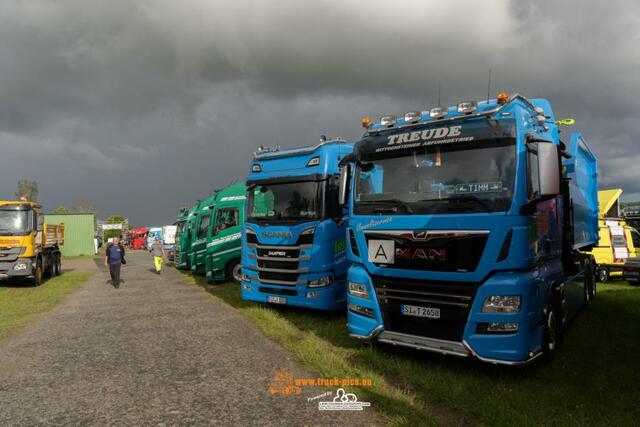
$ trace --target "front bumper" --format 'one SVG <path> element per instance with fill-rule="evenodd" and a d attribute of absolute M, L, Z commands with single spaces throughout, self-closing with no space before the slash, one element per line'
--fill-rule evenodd
<path fill-rule="evenodd" d="M 356 297 L 352 295 L 347 296 L 349 307 L 355 305 L 368 309 L 369 316 L 358 310 L 348 310 L 348 326 L 351 337 L 367 340 L 375 340 L 393 345 L 428 351 L 452 356 L 473 358 L 487 363 L 516 366 L 531 363 L 542 355 L 542 340 L 543 334 L 542 315 L 539 309 L 545 297 L 545 288 L 535 281 L 532 272 L 514 273 L 497 273 L 478 287 L 468 312 L 462 333 L 455 339 L 419 335 L 396 329 L 389 330 L 375 289 L 372 280 L 364 268 L 358 265 L 354 265 L 349 269 L 348 280 L 366 285 L 368 292 L 368 298 Z M 482 305 L 488 295 L 522 295 L 523 301 L 521 311 L 516 313 L 482 313 Z M 488 333 L 482 330 L 482 326 L 493 322 L 500 323 L 518 323 L 518 330 L 514 332 Z M 448 320 L 443 319 L 434 321 L 434 325 Z"/>
<path fill-rule="evenodd" d="M 284 298 L 282 305 L 301 307 L 319 310 L 325 310 L 329 311 L 343 309 L 346 303 L 345 294 L 345 284 L 344 280 L 334 280 L 328 285 L 321 287 L 311 288 L 304 284 L 299 284 L 295 286 L 283 286 L 267 283 L 263 283 L 257 280 L 257 276 L 250 276 L 250 281 L 245 280 L 241 281 L 241 295 L 244 300 L 262 303 L 273 303 L 269 297 L 277 297 Z M 291 295 L 294 291 L 297 295 Z"/>
<path fill-rule="evenodd" d="M 33 259 L 27 258 L 20 258 L 14 261 L 4 261 L 0 262 L 0 280 L 7 280 L 13 278 L 30 278 L 34 276 L 35 267 Z"/>

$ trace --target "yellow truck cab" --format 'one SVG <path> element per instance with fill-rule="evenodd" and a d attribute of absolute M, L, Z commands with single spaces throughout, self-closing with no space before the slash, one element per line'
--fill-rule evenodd
<path fill-rule="evenodd" d="M 589 253 L 594 256 L 597 266 L 596 271 L 598 280 L 603 283 L 611 277 L 621 277 L 623 266 L 627 259 L 640 255 L 636 253 L 636 248 L 640 248 L 640 233 L 629 225 L 621 218 L 619 207 L 619 199 L 623 189 L 598 190 L 599 208 L 599 243 Z"/>
<path fill-rule="evenodd" d="M 64 242 L 64 224 L 45 224 L 42 208 L 38 203 L 21 200 L 19 201 L 0 201 L 0 280 L 15 279 L 27 279 L 32 285 L 37 286 L 41 284 L 45 276 L 51 277 L 59 274 L 61 270 L 61 247 Z"/>

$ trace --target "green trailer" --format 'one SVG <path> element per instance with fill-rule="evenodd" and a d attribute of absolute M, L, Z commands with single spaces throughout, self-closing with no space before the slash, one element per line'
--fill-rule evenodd
<path fill-rule="evenodd" d="M 190 268 L 192 273 L 206 275 L 208 282 L 227 280 L 233 280 L 239 282 L 241 273 L 240 264 L 242 226 L 244 222 L 244 204 L 246 196 L 246 186 L 243 182 L 231 185 L 214 193 L 212 197 L 201 201 L 194 215 L 195 219 L 192 225 L 190 256 Z"/>

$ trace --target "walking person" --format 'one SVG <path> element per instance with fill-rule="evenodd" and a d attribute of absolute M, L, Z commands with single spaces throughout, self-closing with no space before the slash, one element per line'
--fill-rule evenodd
<path fill-rule="evenodd" d="M 151 252 L 153 256 L 156 273 L 160 274 L 162 269 L 163 259 L 165 255 L 164 245 L 163 245 L 158 237 L 156 237 L 153 243 L 150 248 L 150 252 Z"/>
<path fill-rule="evenodd" d="M 121 265 L 126 263 L 124 256 L 125 256 L 125 250 L 118 237 L 114 237 L 111 243 L 107 245 L 105 260 L 105 267 L 109 268 L 111 278 L 111 282 L 114 288 L 119 288 L 120 282 L 120 275 Z"/>

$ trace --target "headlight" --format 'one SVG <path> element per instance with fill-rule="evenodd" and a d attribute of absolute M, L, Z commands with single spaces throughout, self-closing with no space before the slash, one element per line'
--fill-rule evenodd
<path fill-rule="evenodd" d="M 353 282 L 349 282 L 348 285 L 348 290 L 350 295 L 357 297 L 364 298 L 368 298 L 368 292 L 366 286 L 362 284 Z"/>
<path fill-rule="evenodd" d="M 326 276 L 317 279 L 311 280 L 308 283 L 308 287 L 312 288 L 313 287 L 321 287 L 329 285 L 331 281 L 331 277 L 330 276 Z"/>
<path fill-rule="evenodd" d="M 486 298 L 481 312 L 490 313 L 510 313 L 519 312 L 521 307 L 521 295 L 505 295 L 503 296 L 490 296 Z"/>
<path fill-rule="evenodd" d="M 251 279 L 247 274 L 243 273 L 241 273 L 241 281 L 246 282 L 250 282 L 251 280 Z"/>
<path fill-rule="evenodd" d="M 23 262 L 19 262 L 14 265 L 14 270 L 16 271 L 20 271 L 25 270 L 29 267 L 28 266 L 27 264 Z"/>

